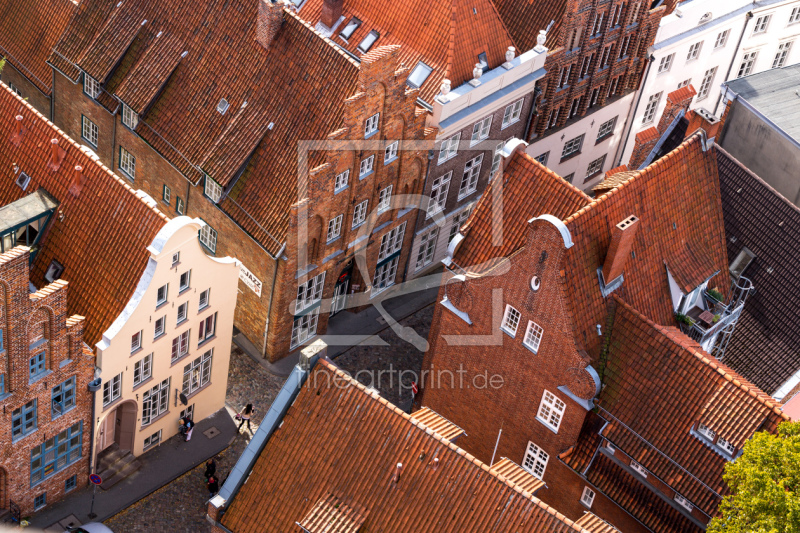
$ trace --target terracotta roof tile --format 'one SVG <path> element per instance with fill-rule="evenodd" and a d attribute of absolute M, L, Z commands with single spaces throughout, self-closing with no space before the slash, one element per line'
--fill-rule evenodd
<path fill-rule="evenodd" d="M 52 72 L 46 62 L 54 45 L 62 33 L 76 8 L 76 3 L 71 0 L 31 1 L 18 1 L 2 0 L 0 4 L 0 54 L 12 65 L 20 71 L 48 96 L 51 92 Z"/>
<path fill-rule="evenodd" d="M 551 21 L 555 22 L 548 33 L 546 45 L 553 49 L 557 44 L 562 21 L 567 5 L 566 0 L 493 0 L 503 20 L 521 51 L 531 50 L 536 44 L 536 38 L 541 30 L 546 30 Z"/>
<path fill-rule="evenodd" d="M 129 47 L 138 33 L 143 29 L 146 20 L 144 10 L 139 4 L 134 4 L 134 8 L 129 10 L 118 6 L 113 10 L 103 26 L 89 45 L 83 51 L 76 61 L 78 67 L 100 83 L 103 84 Z"/>
<path fill-rule="evenodd" d="M 638 174 L 638 171 L 628 171 L 626 165 L 610 170 L 606 172 L 604 180 L 592 188 L 592 190 L 601 193 L 607 192 L 617 187 Z"/>
<path fill-rule="evenodd" d="M 115 91 L 115 96 L 138 114 L 144 113 L 150 104 L 166 83 L 178 64 L 184 51 L 183 39 L 174 34 L 162 34 L 161 37 L 154 38 L 153 42 L 141 56 L 126 77 L 119 85 Z"/>
<path fill-rule="evenodd" d="M 61 278 L 69 282 L 68 313 L 87 317 L 83 340 L 92 347 L 125 307 L 135 289 L 149 257 L 146 247 L 169 219 L 158 210 L 150 207 L 120 178 L 88 155 L 74 142 L 6 88 L 1 88 L 0 100 L 0 142 L 4 143 L 0 155 L 0 168 L 6 168 L 5 175 L 0 181 L 0 205 L 6 205 L 43 188 L 60 203 L 40 243 L 40 249 L 32 265 L 31 280 L 37 286 L 47 285 L 44 275 L 53 259 L 65 267 Z M 50 157 L 50 141 L 56 137 L 67 154 L 56 172 L 48 168 Z M 74 179 L 76 165 L 82 166 L 84 183 L 77 197 L 68 191 Z M 18 147 L 9 140 L 15 130 L 15 114 L 23 116 L 24 134 Z M 16 166 L 32 178 L 25 192 L 16 184 L 12 172 Z"/>
<path fill-rule="evenodd" d="M 222 518 L 222 525 L 234 532 L 289 531 L 331 494 L 364 519 L 361 531 L 450 531 L 580 532 L 580 528 L 511 481 L 501 478 L 482 463 L 442 437 L 422 429 L 405 413 L 379 397 L 374 396 L 327 361 L 321 360 L 258 458 L 245 484 L 235 496 Z M 403 464 L 397 483 L 393 481 L 397 463 Z"/>
<path fill-rule="evenodd" d="M 580 519 L 576 521 L 576 525 L 580 526 L 589 533 L 619 533 L 619 530 L 590 512 L 586 512 Z"/>

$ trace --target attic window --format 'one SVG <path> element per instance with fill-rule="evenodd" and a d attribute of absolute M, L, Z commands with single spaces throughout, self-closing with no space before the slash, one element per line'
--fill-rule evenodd
<path fill-rule="evenodd" d="M 424 62 L 420 61 L 414 68 L 407 79 L 407 84 L 412 87 L 417 88 L 422 86 L 432 72 L 432 67 L 428 66 Z"/>
<path fill-rule="evenodd" d="M 377 40 L 379 38 L 379 34 L 376 30 L 371 30 L 368 35 L 364 38 L 358 46 L 358 50 L 364 53 L 368 52 Z"/>
<path fill-rule="evenodd" d="M 736 280 L 739 279 L 745 270 L 755 258 L 755 254 L 744 246 L 735 259 L 730 263 L 729 268 L 730 275 Z"/>
<path fill-rule="evenodd" d="M 22 188 L 23 192 L 25 190 L 30 182 L 30 178 L 26 173 L 22 172 L 21 171 L 15 182 L 18 186 Z"/>
<path fill-rule="evenodd" d="M 485 52 L 483 52 L 478 55 L 478 62 L 481 66 L 484 74 L 488 69 L 488 61 L 487 56 Z"/>
<path fill-rule="evenodd" d="M 353 17 L 339 34 L 341 38 L 346 40 L 350 38 L 353 34 L 360 26 L 363 22 L 356 17 Z"/>
<path fill-rule="evenodd" d="M 218 104 L 216 110 L 220 113 L 224 115 L 228 109 L 230 105 L 226 99 L 222 98 Z"/>
<path fill-rule="evenodd" d="M 45 275 L 46 280 L 51 283 L 60 278 L 63 272 L 64 268 L 57 260 L 53 260 L 50 264 Z"/>

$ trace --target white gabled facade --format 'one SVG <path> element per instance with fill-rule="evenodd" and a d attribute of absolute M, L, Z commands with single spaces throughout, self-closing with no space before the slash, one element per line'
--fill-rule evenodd
<path fill-rule="evenodd" d="M 621 163 L 627 163 L 632 153 L 637 133 L 657 124 L 665 107 L 667 95 L 685 85 L 691 84 L 697 92 L 689 109 L 701 107 L 718 116 L 723 112 L 720 87 L 723 82 L 777 67 L 798 63 L 800 55 L 800 0 L 767 0 L 759 2 L 747 2 L 743 0 L 689 0 L 680 3 L 673 13 L 662 18 L 651 53 L 652 60 L 637 97 L 630 129 L 626 134 Z"/>

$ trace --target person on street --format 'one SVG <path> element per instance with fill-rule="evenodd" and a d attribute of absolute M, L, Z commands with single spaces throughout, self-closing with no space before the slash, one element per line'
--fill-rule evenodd
<path fill-rule="evenodd" d="M 213 457 L 208 459 L 206 463 L 205 476 L 207 480 L 215 475 L 216 469 L 216 463 Z"/>
<path fill-rule="evenodd" d="M 244 409 L 239 415 L 240 419 L 240 423 L 237 431 L 240 432 L 246 421 L 247 424 L 247 429 L 252 433 L 253 433 L 250 420 L 254 412 L 254 408 L 252 404 L 248 403 Z"/>
<path fill-rule="evenodd" d="M 209 492 L 211 498 L 219 491 L 219 485 L 218 481 L 215 476 L 211 475 L 207 481 L 207 485 Z"/>
<path fill-rule="evenodd" d="M 192 421 L 190 417 L 187 416 L 180 419 L 181 428 L 181 432 L 184 436 L 184 439 L 187 443 L 191 438 L 194 426 L 194 422 Z"/>

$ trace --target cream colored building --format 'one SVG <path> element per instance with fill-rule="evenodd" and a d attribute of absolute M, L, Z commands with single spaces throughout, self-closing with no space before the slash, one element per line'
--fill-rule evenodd
<path fill-rule="evenodd" d="M 181 216 L 166 223 L 149 247 L 150 257 L 143 272 L 119 274 L 139 276 L 138 287 L 123 311 L 97 344 L 97 365 L 102 385 L 96 396 L 96 455 L 116 443 L 120 450 L 130 450 L 135 457 L 178 433 L 180 416 L 188 412 L 196 423 L 224 407 L 239 274 L 239 262 L 231 257 L 217 258 L 207 255 L 197 236 L 206 225 L 201 219 Z M 187 398 L 186 406 L 181 401 L 182 393 Z"/>

